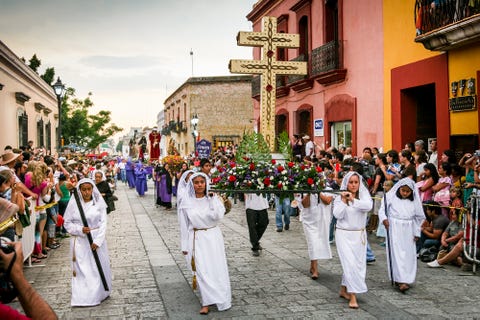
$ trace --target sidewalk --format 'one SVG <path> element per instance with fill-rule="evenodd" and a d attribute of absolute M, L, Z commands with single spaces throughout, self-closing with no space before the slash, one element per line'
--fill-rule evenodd
<path fill-rule="evenodd" d="M 405 295 L 392 288 L 388 279 L 384 248 L 379 246 L 375 236 L 370 235 L 369 240 L 376 257 L 376 262 L 367 268 L 368 293 L 359 295 L 360 310 L 349 309 L 346 301 L 338 297 L 342 271 L 336 252 L 336 247 L 332 245 L 333 260 L 319 261 L 320 275 L 318 280 L 311 280 L 309 276 L 309 262 L 307 248 L 302 226 L 297 217 L 293 217 L 289 231 L 276 232 L 273 210 L 269 212 L 270 224 L 261 241 L 263 250 L 259 258 L 251 255 L 243 202 L 234 203 L 232 210 L 224 219 L 220 226 L 224 235 L 232 289 L 232 309 L 220 313 L 213 308 L 208 316 L 197 315 L 200 305 L 198 293 L 191 290 L 191 276 L 179 247 L 178 223 L 175 210 L 166 211 L 154 206 L 152 185 L 150 180 L 148 194 L 139 198 L 135 192 L 120 184 L 116 193 L 119 199 L 116 203 L 117 210 L 109 215 L 109 227 L 107 235 L 114 278 L 112 297 L 99 306 L 90 308 L 70 308 L 70 280 L 71 272 L 68 254 L 69 241 L 65 238 L 60 248 L 53 251 L 45 262 L 45 267 L 26 268 L 26 276 L 62 319 L 205 319 L 209 318 L 234 319 L 345 319 L 367 319 L 474 318 L 480 311 L 480 299 L 478 292 L 480 277 L 451 266 L 444 269 L 431 269 L 419 260 L 417 282 Z"/>

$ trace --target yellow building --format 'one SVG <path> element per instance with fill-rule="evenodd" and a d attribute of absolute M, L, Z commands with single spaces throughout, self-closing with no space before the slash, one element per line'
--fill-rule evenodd
<path fill-rule="evenodd" d="M 421 139 L 426 141 L 431 138 L 437 138 L 439 154 L 446 149 L 452 149 L 459 154 L 477 149 L 479 144 L 479 118 L 477 93 L 479 89 L 478 80 L 480 73 L 480 1 L 432 1 L 418 0 L 400 1 L 384 0 L 384 79 L 384 110 L 385 146 L 397 149 L 403 148 L 406 143 Z"/>

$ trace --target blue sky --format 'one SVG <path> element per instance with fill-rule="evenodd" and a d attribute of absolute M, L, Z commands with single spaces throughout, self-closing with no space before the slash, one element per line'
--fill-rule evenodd
<path fill-rule="evenodd" d="M 46 67 L 55 67 L 56 73 L 67 85 L 76 89 L 78 98 L 85 98 L 88 92 L 93 92 L 94 112 L 103 109 L 112 111 L 113 122 L 124 128 L 126 133 L 130 126 L 155 126 L 157 113 L 162 109 L 165 98 L 192 75 L 192 61 L 189 50 L 193 50 L 193 76 L 229 75 L 228 64 L 229 59 L 252 59 L 252 48 L 236 46 L 237 31 L 251 31 L 251 24 L 246 18 L 256 0 L 49 0 L 0 0 L 0 40 L 19 56 L 29 60 L 35 52 L 42 62 L 41 74 Z"/>

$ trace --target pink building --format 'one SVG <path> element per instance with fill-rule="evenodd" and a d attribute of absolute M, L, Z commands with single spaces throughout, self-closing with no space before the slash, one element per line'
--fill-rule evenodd
<path fill-rule="evenodd" d="M 364 146 L 383 146 L 383 34 L 382 1 L 332 0 L 259 0 L 247 17 L 253 23 L 253 31 L 261 31 L 261 19 L 265 16 L 277 17 L 277 32 L 295 33 L 300 35 L 300 49 L 277 49 L 277 60 L 308 61 L 308 76 L 277 76 L 276 134 L 286 131 L 292 136 L 297 133 L 310 135 L 317 144 L 325 149 L 331 146 L 338 147 L 339 145 L 352 146 L 354 154 L 360 153 Z M 260 77 L 255 77 L 252 84 L 255 120 L 259 121 Z M 254 60 L 261 59 L 261 48 L 253 48 Z"/>

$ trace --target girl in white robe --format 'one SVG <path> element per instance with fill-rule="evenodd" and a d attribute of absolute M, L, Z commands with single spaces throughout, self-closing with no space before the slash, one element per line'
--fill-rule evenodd
<path fill-rule="evenodd" d="M 187 260 L 187 266 L 191 271 L 191 266 L 189 262 L 187 254 L 188 254 L 189 233 L 186 213 L 184 209 L 181 209 L 183 200 L 186 192 L 188 196 L 187 190 L 188 182 L 191 175 L 195 172 L 192 170 L 186 170 L 181 176 L 179 180 L 177 191 L 177 213 L 179 225 L 181 246 L 181 250 Z"/>
<path fill-rule="evenodd" d="M 298 206 L 301 210 L 302 218 L 302 223 L 307 243 L 309 256 L 311 261 L 310 269 L 311 277 L 314 280 L 318 279 L 318 259 L 331 259 L 332 257 L 329 241 L 329 234 L 331 218 L 332 218 L 331 205 L 333 198 L 332 196 L 325 193 L 321 193 L 317 194 L 308 194 L 301 198 L 297 198 Z"/>
<path fill-rule="evenodd" d="M 72 286 L 71 306 L 94 306 L 99 304 L 110 295 L 112 278 L 111 274 L 109 256 L 106 239 L 107 219 L 106 204 L 97 188 L 93 180 L 85 178 L 79 181 L 77 186 L 77 190 L 80 200 L 89 227 L 84 227 L 75 198 L 71 197 L 64 215 L 64 227 L 71 236 L 70 241 L 70 247 L 72 274 L 72 278 L 71 282 Z M 91 249 L 96 251 L 98 255 L 109 290 L 105 290 Z M 87 237 L 87 233 L 91 233 L 93 239 L 93 243 L 91 246 Z"/>
<path fill-rule="evenodd" d="M 400 291 L 404 292 L 409 289 L 409 285 L 415 282 L 417 269 L 416 246 L 416 242 L 420 236 L 421 232 L 421 224 L 425 220 L 425 216 L 419 194 L 414 181 L 409 178 L 404 178 L 398 182 L 394 186 L 386 195 L 387 215 L 385 212 L 385 198 L 383 198 L 379 212 L 379 219 L 388 230 L 388 234 L 390 238 L 386 240 L 387 258 L 387 263 L 390 280 L 393 280 L 398 286 Z"/>
<path fill-rule="evenodd" d="M 367 288 L 365 280 L 366 276 L 366 263 L 367 237 L 365 228 L 366 224 L 367 214 L 372 208 L 372 200 L 368 190 L 363 183 L 361 175 L 353 171 L 349 171 L 343 179 L 340 190 L 342 191 L 341 196 L 335 198 L 333 214 L 337 218 L 335 239 L 339 258 L 343 269 L 340 296 L 350 301 L 348 307 L 358 309 L 356 294 L 367 292 Z"/>
<path fill-rule="evenodd" d="M 225 211 L 223 203 L 218 196 L 209 194 L 207 185 L 208 177 L 203 173 L 194 173 L 189 180 L 186 193 L 184 193 L 180 208 L 184 212 L 188 231 L 187 260 L 192 262 L 192 270 L 194 274 L 193 283 L 194 290 L 197 282 L 200 291 L 202 302 L 201 314 L 207 314 L 209 311 L 209 306 L 215 304 L 219 311 L 228 310 L 231 306 L 231 288 L 222 232 L 218 226 L 219 221 L 223 218 Z"/>

